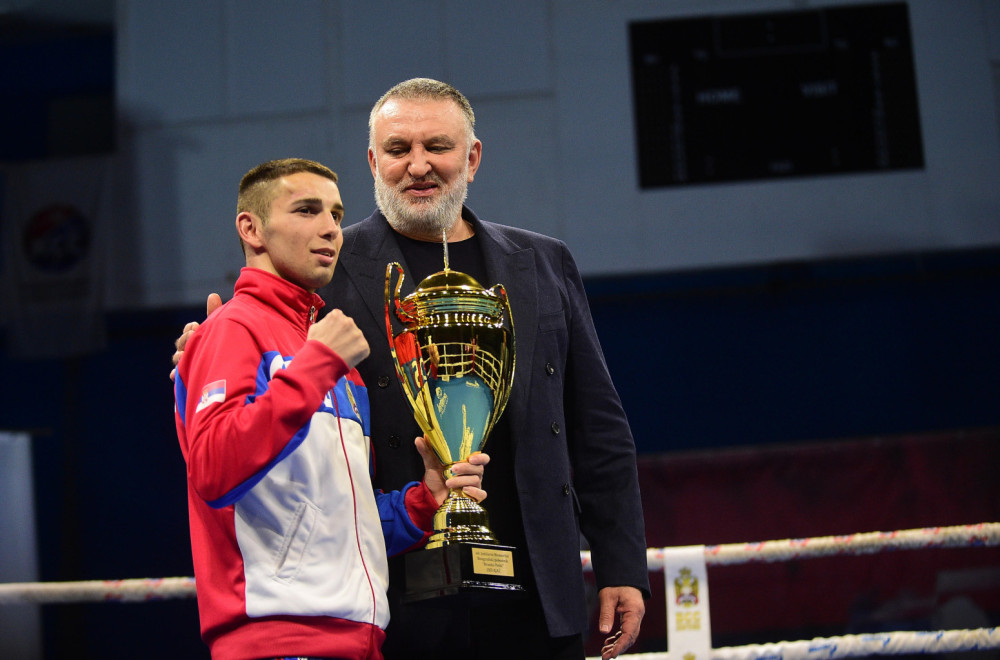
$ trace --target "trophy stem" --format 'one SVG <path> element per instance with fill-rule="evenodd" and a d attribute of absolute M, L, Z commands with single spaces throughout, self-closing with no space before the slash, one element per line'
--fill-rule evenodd
<path fill-rule="evenodd" d="M 447 497 L 433 517 L 434 532 L 425 547 L 430 549 L 458 543 L 476 543 L 494 545 L 499 544 L 489 528 L 488 512 L 476 501 L 459 490 L 451 489 Z"/>

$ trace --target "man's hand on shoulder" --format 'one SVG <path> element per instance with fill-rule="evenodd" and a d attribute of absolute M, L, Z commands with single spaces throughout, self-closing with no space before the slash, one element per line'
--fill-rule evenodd
<path fill-rule="evenodd" d="M 190 322 L 184 326 L 182 333 L 175 341 L 175 352 L 172 357 L 172 363 L 174 367 L 169 374 L 172 381 L 175 377 L 176 367 L 179 363 L 184 351 L 184 347 L 189 339 L 200 325 L 198 322 Z M 206 302 L 206 318 L 222 306 L 221 296 L 216 293 L 210 293 Z"/>

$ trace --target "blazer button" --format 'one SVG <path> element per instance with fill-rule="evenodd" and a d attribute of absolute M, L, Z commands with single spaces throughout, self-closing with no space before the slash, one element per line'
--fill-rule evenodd
<path fill-rule="evenodd" d="M 570 487 L 568 483 L 567 484 L 563 484 L 562 489 L 562 491 L 563 495 L 568 496 L 570 493 Z"/>
<path fill-rule="evenodd" d="M 400 440 L 398 436 L 393 434 L 389 436 L 388 443 L 389 447 L 394 449 L 399 448 L 400 444 Z"/>
<path fill-rule="evenodd" d="M 546 371 L 549 375 L 553 375 L 555 372 L 555 367 L 550 363 L 548 363 L 544 366 Z"/>
<path fill-rule="evenodd" d="M 561 431 L 559 424 L 557 422 L 553 422 L 551 425 L 551 431 L 553 435 L 558 435 Z"/>
<path fill-rule="evenodd" d="M 379 387 L 384 389 L 388 387 L 390 383 L 390 377 L 384 375 L 379 377 L 377 382 Z"/>

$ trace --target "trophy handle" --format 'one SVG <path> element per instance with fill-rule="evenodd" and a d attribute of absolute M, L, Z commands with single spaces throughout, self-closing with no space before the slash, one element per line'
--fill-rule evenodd
<path fill-rule="evenodd" d="M 404 311 L 400 304 L 399 295 L 405 275 L 401 265 L 395 261 L 387 265 L 385 289 L 385 317 L 387 337 L 394 367 L 402 390 L 414 411 L 418 424 L 426 435 L 429 425 L 426 411 L 433 408 L 433 403 L 429 401 L 429 393 L 426 388 L 422 369 L 416 369 L 413 374 L 413 379 L 409 378 L 400 362 L 396 339 L 392 332 L 391 317 L 392 304 L 395 303 L 397 317 L 402 323 L 415 322 L 416 318 Z M 393 271 L 398 272 L 399 276 L 394 289 L 392 285 Z M 413 338 L 404 331 L 399 337 Z M 420 358 L 418 353 L 412 356 L 419 362 Z"/>
<path fill-rule="evenodd" d="M 399 292 L 401 288 L 402 282 L 405 276 L 399 263 L 395 262 L 391 262 L 386 266 L 385 285 L 385 317 L 387 336 L 394 360 L 396 356 L 393 344 L 393 336 L 391 324 L 391 316 L 390 311 L 394 299 L 398 311 L 399 303 Z M 398 272 L 400 276 L 393 294 L 392 287 L 392 277 L 394 270 Z"/>
<path fill-rule="evenodd" d="M 397 262 L 392 262 L 387 265 L 386 272 L 385 298 L 386 308 L 387 330 L 390 341 L 393 337 L 389 320 L 389 313 L 391 305 L 394 301 L 396 314 L 400 321 L 404 323 L 416 321 L 416 318 L 405 312 L 401 307 L 399 299 L 399 294 L 405 277 L 405 273 L 401 265 Z M 391 279 L 394 270 L 399 274 L 394 291 L 391 287 Z M 392 289 L 392 295 L 389 294 Z"/>
<path fill-rule="evenodd" d="M 498 283 L 489 290 L 500 299 L 506 314 L 507 323 L 510 334 L 509 352 L 511 361 L 510 370 L 504 386 L 498 394 L 498 404 L 494 408 L 494 413 L 489 422 L 487 434 L 492 430 L 505 408 L 511 392 L 516 364 L 516 340 L 512 312 L 509 299 L 504 286 Z"/>
<path fill-rule="evenodd" d="M 490 289 L 502 302 L 505 311 L 510 333 L 511 340 L 510 345 L 510 350 L 512 355 L 516 355 L 516 348 L 514 325 L 513 317 L 509 299 L 504 286 L 498 283 Z M 514 375 L 512 370 L 511 377 Z"/>
<path fill-rule="evenodd" d="M 397 262 L 392 262 L 387 265 L 386 271 L 385 288 L 385 319 L 387 336 L 390 350 L 397 373 L 401 383 L 405 382 L 405 377 L 399 365 L 391 323 L 391 310 L 394 302 L 397 318 L 404 323 L 411 318 L 402 311 L 399 300 L 399 295 L 405 276 L 402 266 Z M 392 277 L 395 270 L 399 277 L 393 291 L 392 284 Z"/>

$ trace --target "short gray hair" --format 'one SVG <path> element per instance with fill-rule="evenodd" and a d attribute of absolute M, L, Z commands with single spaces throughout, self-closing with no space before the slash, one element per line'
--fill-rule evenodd
<path fill-rule="evenodd" d="M 458 90 L 449 84 L 428 78 L 414 78 L 399 83 L 384 93 L 374 105 L 369 116 L 369 147 L 374 149 L 374 118 L 389 99 L 428 100 L 451 100 L 458 106 L 466 120 L 470 138 L 470 142 L 475 140 L 475 117 L 474 112 L 467 98 Z"/>

